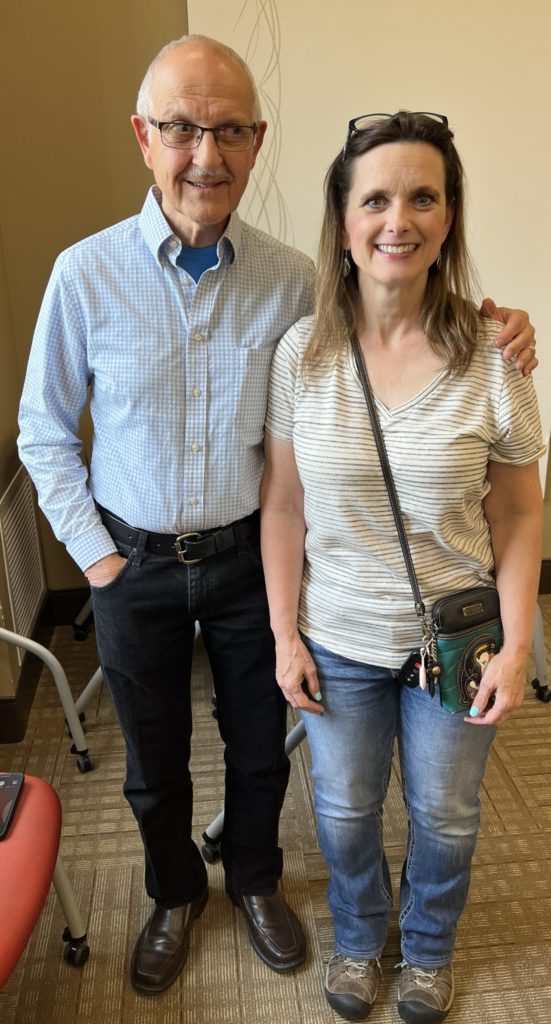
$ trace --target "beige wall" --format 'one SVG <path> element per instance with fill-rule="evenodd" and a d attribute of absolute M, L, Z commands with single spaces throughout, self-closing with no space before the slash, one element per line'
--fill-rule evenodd
<path fill-rule="evenodd" d="M 58 252 L 76 240 L 138 211 L 150 181 L 133 135 L 129 119 L 143 72 L 161 44 L 187 31 L 186 3 L 181 0 L 95 0 L 91 4 L 71 3 L 66 0 L 22 0 L 17 4 L 3 4 L 0 16 L 0 92 L 4 121 L 0 200 L 0 494 L 16 468 L 17 405 L 35 320 L 52 264 Z M 42 529 L 48 583 L 51 590 L 83 585 L 85 580 L 43 520 Z"/>
<path fill-rule="evenodd" d="M 527 308 L 537 326 L 540 362 L 535 378 L 546 433 L 551 425 L 551 309 L 549 291 L 551 217 L 549 103 L 551 76 L 548 53 L 551 30 L 551 7 L 548 0 L 500 0 L 444 0 L 436 6 L 433 0 L 395 0 L 391 5 L 359 0 L 267 0 L 260 8 L 256 0 L 227 0 L 223 3 L 188 0 L 189 31 L 214 35 L 233 46 L 248 59 L 259 83 L 269 127 L 262 153 L 272 165 L 279 194 L 261 160 L 255 169 L 257 179 L 242 203 L 249 220 L 315 255 L 320 218 L 323 177 L 328 164 L 343 143 L 348 119 L 369 111 L 394 111 L 401 107 L 447 113 L 470 179 L 470 240 L 484 291 L 502 304 Z M 545 556 L 551 559 L 551 484 L 547 483 Z"/>

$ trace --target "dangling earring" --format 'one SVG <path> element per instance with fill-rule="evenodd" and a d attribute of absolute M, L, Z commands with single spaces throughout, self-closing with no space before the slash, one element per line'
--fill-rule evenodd
<path fill-rule="evenodd" d="M 442 259 L 442 253 L 440 252 L 437 258 L 436 263 L 436 269 L 438 272 L 441 268 L 443 260 Z"/>
<path fill-rule="evenodd" d="M 350 250 L 344 250 L 342 270 L 343 276 L 344 278 L 348 277 L 351 271 Z"/>

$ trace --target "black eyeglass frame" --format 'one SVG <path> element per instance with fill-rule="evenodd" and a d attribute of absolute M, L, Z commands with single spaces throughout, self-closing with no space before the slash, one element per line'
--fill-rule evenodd
<path fill-rule="evenodd" d="M 258 123 L 248 124 L 225 124 L 212 128 L 198 125 L 181 119 L 177 119 L 170 121 L 159 121 L 154 118 L 147 116 L 146 120 L 154 127 L 159 130 L 162 144 L 169 148 L 188 150 L 191 151 L 198 148 L 201 143 L 205 132 L 212 132 L 216 144 L 220 149 L 217 133 L 223 130 L 234 128 L 246 128 L 252 130 L 253 134 L 252 139 L 249 145 L 241 150 L 239 147 L 230 146 L 228 151 L 243 152 L 247 151 L 253 147 L 255 138 L 258 131 Z M 195 144 L 190 146 L 172 145 L 166 141 L 163 129 L 167 126 L 175 124 L 184 124 L 198 133 L 196 139 Z"/>
<path fill-rule="evenodd" d="M 370 113 L 358 116 L 349 121 L 346 138 L 342 154 L 342 159 L 345 159 L 348 146 L 352 136 L 366 130 L 377 122 L 374 120 L 363 128 L 358 128 L 356 124 L 366 118 L 379 118 L 383 121 L 392 119 L 398 112 L 393 114 L 376 112 L 378 113 Z M 404 111 L 415 116 L 425 116 L 437 121 L 446 129 L 448 126 L 448 119 L 446 115 L 434 112 L 420 111 Z"/>

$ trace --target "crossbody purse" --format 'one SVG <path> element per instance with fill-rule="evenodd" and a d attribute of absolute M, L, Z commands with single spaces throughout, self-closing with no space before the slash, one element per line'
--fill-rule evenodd
<path fill-rule="evenodd" d="M 405 661 L 399 675 L 404 684 L 413 687 L 419 685 L 434 697 L 437 684 L 441 705 L 450 713 L 466 713 L 478 691 L 483 673 L 490 659 L 498 653 L 503 643 L 503 634 L 497 588 L 481 586 L 449 594 L 435 602 L 428 617 L 420 591 L 385 445 L 365 364 L 358 339 L 354 333 L 351 340 L 353 354 L 364 394 L 383 475 L 412 591 L 416 614 L 420 623 L 422 638 L 419 648 L 412 652 Z"/>

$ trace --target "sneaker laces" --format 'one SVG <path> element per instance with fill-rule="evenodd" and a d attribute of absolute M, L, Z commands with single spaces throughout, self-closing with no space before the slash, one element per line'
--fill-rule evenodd
<path fill-rule="evenodd" d="M 406 969 L 412 972 L 416 983 L 419 987 L 428 990 L 434 987 L 438 972 L 438 969 L 425 969 L 408 964 L 407 961 L 402 961 L 395 965 L 395 969 Z"/>
<path fill-rule="evenodd" d="M 343 960 L 346 970 L 347 976 L 354 980 L 358 980 L 367 976 L 370 969 L 375 965 L 378 969 L 382 977 L 382 970 L 379 958 L 373 958 L 369 960 L 356 960 L 345 956 Z"/>

